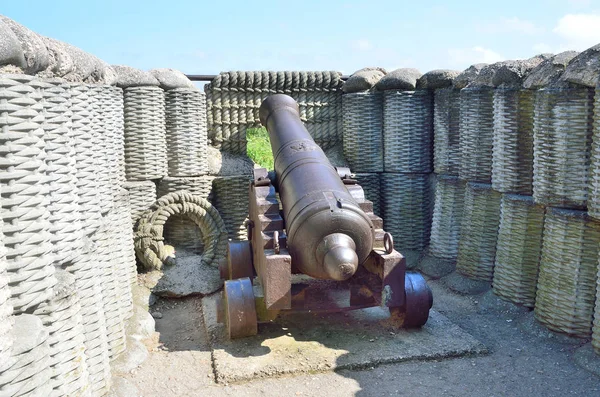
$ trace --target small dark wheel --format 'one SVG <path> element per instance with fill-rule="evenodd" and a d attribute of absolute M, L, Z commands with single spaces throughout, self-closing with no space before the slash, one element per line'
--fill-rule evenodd
<path fill-rule="evenodd" d="M 244 278 L 240 279 L 225 281 L 223 295 L 224 316 L 227 333 L 230 339 L 241 338 L 249 336 L 256 335 L 258 331 L 256 310 L 252 284 L 249 278 Z"/>
<path fill-rule="evenodd" d="M 405 287 L 406 301 L 404 325 L 405 328 L 413 328 L 423 326 L 427 321 L 429 316 L 429 312 L 433 304 L 433 297 L 432 292 L 426 281 L 421 274 L 414 272 L 406 272 L 405 277 Z"/>

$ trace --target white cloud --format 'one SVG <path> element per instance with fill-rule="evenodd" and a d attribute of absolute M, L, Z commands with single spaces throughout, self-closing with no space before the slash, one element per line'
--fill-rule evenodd
<path fill-rule="evenodd" d="M 370 41 L 366 39 L 358 39 L 360 40 L 356 40 L 353 44 L 354 48 L 363 51 L 371 50 L 373 47 Z"/>
<path fill-rule="evenodd" d="M 496 21 L 487 23 L 487 24 L 478 26 L 478 30 L 485 33 L 491 33 L 495 34 L 500 33 L 516 33 L 530 35 L 535 35 L 543 33 L 544 29 L 535 25 L 532 21 L 523 20 L 517 17 L 510 18 L 502 18 Z"/>
<path fill-rule="evenodd" d="M 567 14 L 560 19 L 557 25 L 552 31 L 566 41 L 568 47 L 575 50 L 583 50 L 596 44 L 600 43 L 600 14 Z"/>
<path fill-rule="evenodd" d="M 480 63 L 494 63 L 500 61 L 505 60 L 505 57 L 495 51 L 479 46 L 468 48 L 452 48 L 448 50 L 449 62 L 455 67 L 467 67 L 473 64 Z"/>

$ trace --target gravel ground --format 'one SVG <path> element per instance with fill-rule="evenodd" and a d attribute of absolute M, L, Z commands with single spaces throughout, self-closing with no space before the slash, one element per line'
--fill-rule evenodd
<path fill-rule="evenodd" d="M 430 281 L 435 300 L 433 307 L 486 345 L 492 353 L 483 356 L 383 365 L 361 371 L 346 370 L 257 380 L 238 384 L 215 384 L 210 349 L 202 318 L 201 298 L 160 300 L 150 311 L 159 313 L 163 316 L 156 320 L 157 342 L 150 347 L 151 355 L 142 366 L 127 376 L 143 396 L 389 396 L 401 395 L 414 396 L 600 396 L 600 378 L 578 366 L 573 360 L 574 352 L 586 342 L 555 335 L 546 331 L 533 321 L 531 312 L 502 302 L 489 293 L 477 296 L 460 296 L 450 291 L 439 281 Z"/>

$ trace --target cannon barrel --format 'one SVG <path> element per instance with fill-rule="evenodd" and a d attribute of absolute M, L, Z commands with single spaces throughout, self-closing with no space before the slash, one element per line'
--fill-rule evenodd
<path fill-rule="evenodd" d="M 279 94 L 268 96 L 261 105 L 259 112 L 261 124 L 268 129 L 274 160 L 274 166 L 280 198 L 282 204 L 286 228 L 288 249 L 295 267 L 303 273 L 316 278 L 339 280 L 346 280 L 355 273 L 359 265 L 364 262 L 373 248 L 374 230 L 372 222 L 359 206 L 345 187 L 338 174 L 321 149 L 314 141 L 300 119 L 298 105 L 290 96 Z"/>

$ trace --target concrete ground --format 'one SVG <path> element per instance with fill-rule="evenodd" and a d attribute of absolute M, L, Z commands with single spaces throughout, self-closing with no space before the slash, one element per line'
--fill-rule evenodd
<path fill-rule="evenodd" d="M 293 375 L 273 376 L 274 371 L 264 373 L 254 380 L 228 383 L 232 378 L 219 376 L 211 350 L 211 342 L 205 327 L 202 311 L 202 299 L 197 297 L 182 299 L 162 299 L 151 308 L 152 312 L 160 311 L 162 318 L 156 320 L 157 340 L 150 348 L 150 356 L 141 366 L 125 377 L 138 388 L 141 396 L 388 396 L 397 395 L 418 396 L 600 396 L 600 378 L 576 363 L 577 356 L 590 356 L 589 343 L 550 333 L 534 322 L 532 312 L 504 303 L 489 292 L 475 296 L 460 296 L 447 289 L 442 280 L 429 281 L 434 294 L 434 309 L 485 346 L 489 353 L 474 352 L 455 358 L 433 358 L 363 367 L 359 370 L 343 369 L 316 371 Z M 593 360 L 585 365 L 589 369 L 599 369 L 597 361 Z"/>

